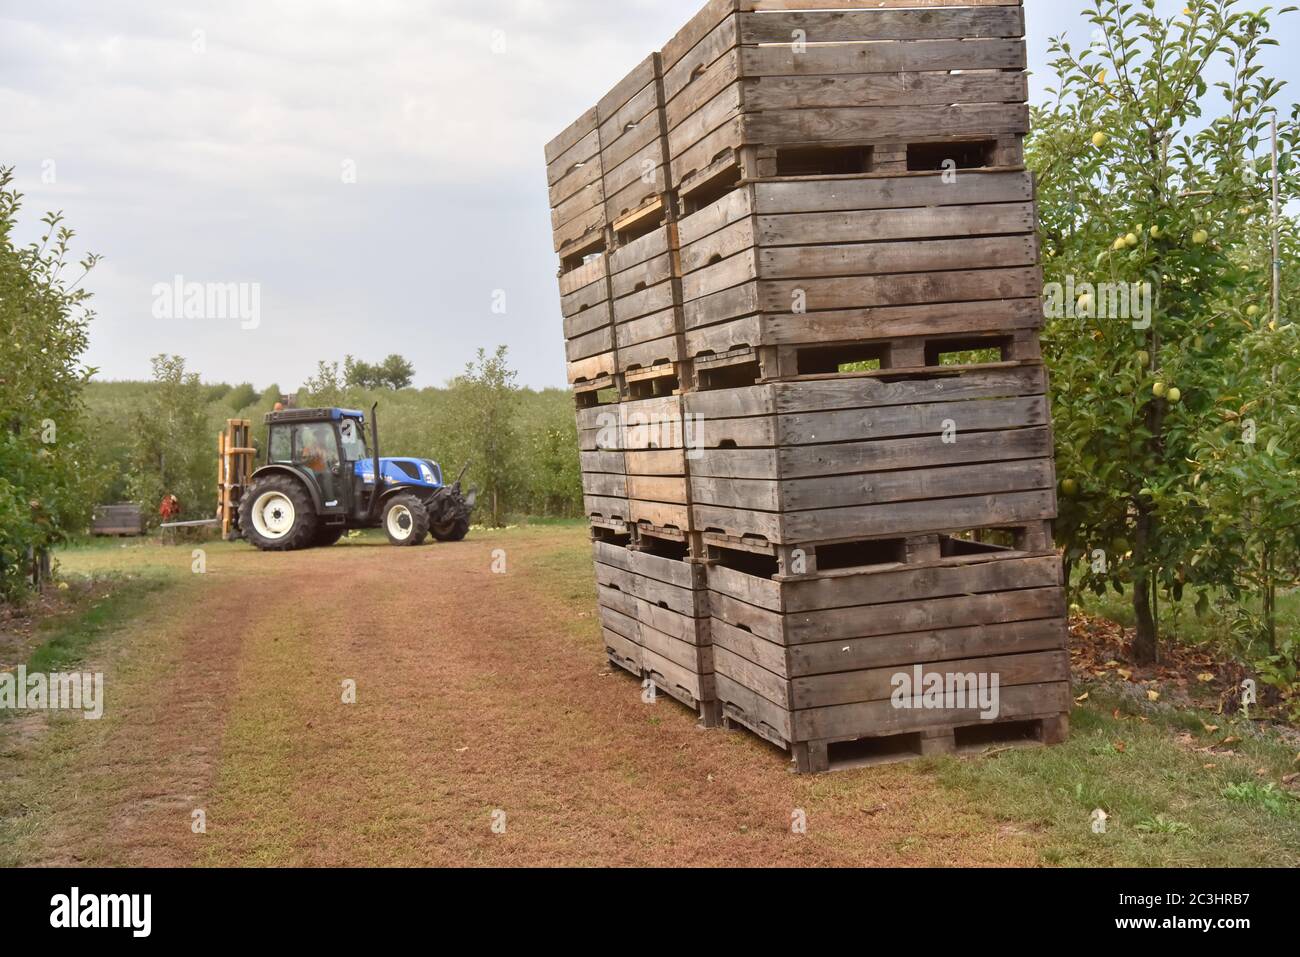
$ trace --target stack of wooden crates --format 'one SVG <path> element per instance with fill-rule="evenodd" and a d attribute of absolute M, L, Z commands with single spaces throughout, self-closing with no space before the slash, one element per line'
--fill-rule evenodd
<path fill-rule="evenodd" d="M 570 383 L 577 401 L 585 500 L 592 532 L 602 625 L 610 660 L 698 710 L 705 722 L 742 726 L 790 751 L 800 771 L 1019 740 L 1060 741 L 1067 732 L 1070 700 L 1064 591 L 1050 526 L 1056 507 L 1050 412 L 1039 344 L 1042 310 L 1033 178 L 1022 163 L 1028 120 L 1023 7 L 1017 0 L 715 0 L 546 148 Z M 996 714 L 972 701 L 924 699 L 929 681 L 998 680 Z M 899 675 L 922 681 L 901 700 Z"/>

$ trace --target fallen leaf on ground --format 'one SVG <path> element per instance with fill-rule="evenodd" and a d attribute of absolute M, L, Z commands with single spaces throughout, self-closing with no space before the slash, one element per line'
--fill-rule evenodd
<path fill-rule="evenodd" d="M 1203 722 L 1202 724 L 1206 734 L 1214 734 L 1220 730 L 1220 726 L 1216 725 L 1207 724 Z"/>
<path fill-rule="evenodd" d="M 1215 681 L 1215 675 L 1208 673 L 1203 673 L 1198 676 L 1198 680 L 1203 683 L 1209 683 Z"/>
<path fill-rule="evenodd" d="M 1147 696 L 1148 700 L 1154 703 L 1159 701 L 1161 696 L 1160 692 L 1155 690 L 1147 690 Z"/>
<path fill-rule="evenodd" d="M 1085 693 L 1075 698 L 1076 704 L 1082 704 L 1087 701 L 1090 697 L 1090 693 Z"/>
<path fill-rule="evenodd" d="M 1125 753 L 1127 746 L 1125 742 L 1121 741 L 1116 741 L 1118 742 L 1113 742 L 1112 746 L 1116 752 L 1121 753 Z"/>
<path fill-rule="evenodd" d="M 1132 671 L 1125 669 L 1118 669 L 1117 674 L 1126 681 L 1130 680 L 1132 676 Z"/>

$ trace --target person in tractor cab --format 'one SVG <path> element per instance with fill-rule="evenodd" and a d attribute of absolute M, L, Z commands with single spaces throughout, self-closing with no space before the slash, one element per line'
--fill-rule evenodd
<path fill-rule="evenodd" d="M 332 426 L 319 424 L 301 426 L 298 431 L 298 440 L 300 448 L 298 460 L 303 467 L 322 477 L 339 464 L 335 438 Z"/>
<path fill-rule="evenodd" d="M 301 461 L 304 467 L 319 474 L 324 474 L 326 467 L 326 452 L 316 436 L 308 432 L 304 437 L 304 444 L 301 454 Z"/>

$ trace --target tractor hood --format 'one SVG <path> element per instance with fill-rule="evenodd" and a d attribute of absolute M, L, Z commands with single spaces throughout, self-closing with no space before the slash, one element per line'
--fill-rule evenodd
<path fill-rule="evenodd" d="M 396 485 L 417 486 L 430 489 L 443 488 L 441 471 L 436 464 L 425 460 L 410 458 L 382 458 L 380 462 L 381 474 L 386 485 Z M 371 459 L 354 462 L 355 474 L 360 477 L 368 484 L 372 483 L 374 468 Z"/>

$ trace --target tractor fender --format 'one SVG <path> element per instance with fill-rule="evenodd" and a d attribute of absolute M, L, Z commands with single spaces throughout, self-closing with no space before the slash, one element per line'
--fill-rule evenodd
<path fill-rule="evenodd" d="M 379 500 L 382 506 L 386 505 L 388 501 L 400 494 L 413 494 L 420 498 L 427 506 L 429 499 L 427 493 L 429 489 L 416 485 L 397 485 L 386 489 L 380 496 Z"/>
<path fill-rule="evenodd" d="M 275 474 L 285 475 L 298 479 L 306 488 L 312 500 L 313 506 L 318 515 L 324 511 L 323 502 L 318 484 L 310 473 L 303 469 L 289 464 L 273 464 L 261 468 L 254 472 L 250 480 L 249 488 L 260 479 L 267 476 Z"/>

